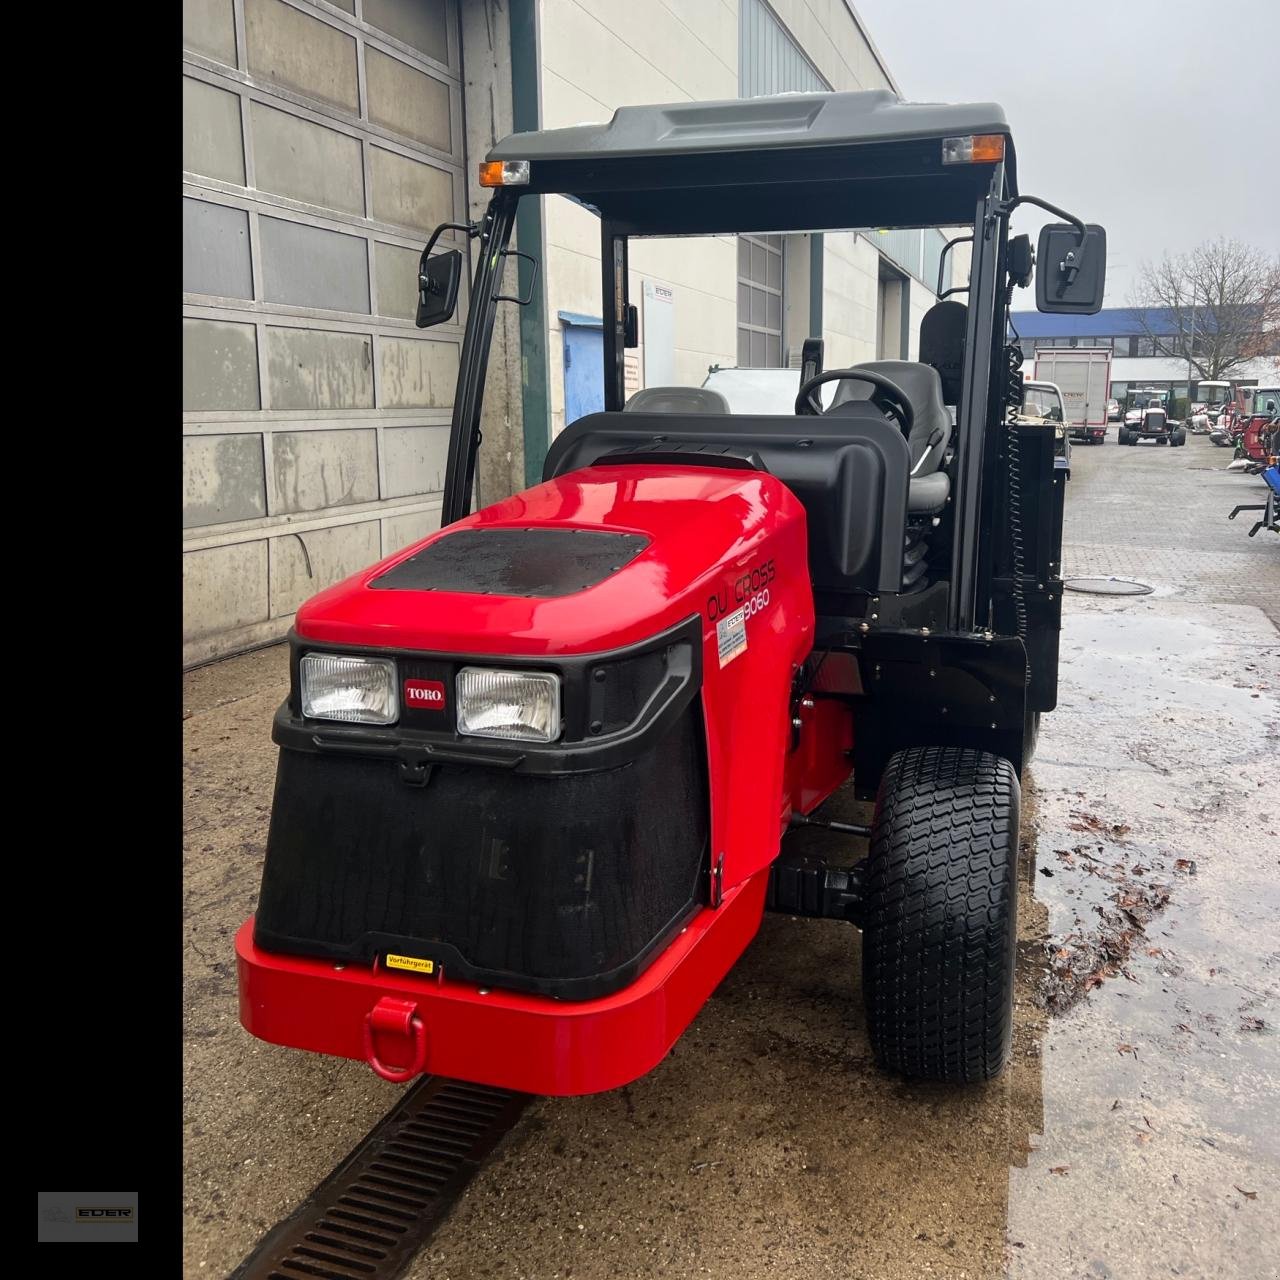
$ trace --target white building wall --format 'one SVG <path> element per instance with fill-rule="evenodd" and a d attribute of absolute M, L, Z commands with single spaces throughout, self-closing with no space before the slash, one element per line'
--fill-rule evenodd
<path fill-rule="evenodd" d="M 699 0 L 689 3 L 640 3 L 629 0 L 541 0 L 542 122 L 547 129 L 607 119 L 619 105 L 737 97 L 739 90 L 739 0 Z M 675 381 L 698 386 L 712 363 L 737 363 L 737 260 L 734 236 L 692 241 L 631 242 L 629 299 L 641 309 L 639 365 L 643 385 L 643 282 L 647 279 L 673 288 Z M 595 217 L 561 197 L 546 199 L 546 295 L 552 436 L 565 426 L 561 311 L 600 316 L 599 225 Z M 851 232 L 824 236 L 824 331 L 827 367 L 875 358 L 878 252 Z M 895 86 L 845 0 L 772 0 L 772 9 L 823 77 L 838 91 Z"/>
<path fill-rule="evenodd" d="M 912 278 L 909 282 L 909 320 L 908 325 L 909 349 L 904 358 L 914 361 L 919 359 L 919 339 L 920 325 L 924 315 L 934 303 L 935 297 L 931 290 Z"/>
<path fill-rule="evenodd" d="M 769 0 L 772 9 L 826 81 L 837 91 L 888 88 L 896 89 L 896 85 L 854 15 L 852 7 L 844 0 Z"/>
<path fill-rule="evenodd" d="M 824 364 L 826 368 L 841 368 L 877 358 L 877 311 L 880 255 L 867 240 L 851 232 L 824 234 L 823 310 Z"/>
<path fill-rule="evenodd" d="M 672 6 L 623 0 L 544 0 L 541 11 L 543 128 L 557 128 L 590 121 L 607 121 L 618 106 L 670 101 L 735 98 L 738 91 L 738 17 L 736 0 L 707 0 Z M 631 242 L 629 288 L 631 301 L 643 310 L 643 281 L 650 280 L 673 288 L 673 308 L 676 382 L 699 386 L 711 363 L 736 363 L 736 247 L 732 236 L 712 240 Z M 600 316 L 600 227 L 596 217 L 563 197 L 550 197 L 545 202 L 546 294 L 552 436 L 564 427 L 563 337 L 559 317 L 561 311 Z"/>
<path fill-rule="evenodd" d="M 870 242 L 851 232 L 824 235 L 823 276 L 823 313 L 824 363 L 827 368 L 843 367 L 877 358 L 877 296 L 880 255 Z M 771 0 L 772 8 L 830 86 L 838 92 L 897 87 L 844 0 Z"/>

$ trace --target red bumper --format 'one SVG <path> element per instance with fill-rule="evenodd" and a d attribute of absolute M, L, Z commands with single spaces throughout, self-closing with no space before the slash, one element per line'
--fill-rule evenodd
<path fill-rule="evenodd" d="M 432 979 L 354 965 L 338 968 L 331 961 L 265 952 L 254 946 L 252 917 L 241 927 L 236 940 L 241 1022 L 253 1035 L 270 1042 L 379 1064 L 392 1079 L 395 1065 L 529 1093 L 564 1096 L 595 1093 L 627 1084 L 658 1065 L 754 936 L 762 917 L 768 869 L 728 891 L 717 910 L 704 909 L 634 983 L 611 996 L 578 1003 L 478 987 L 446 978 Z"/>

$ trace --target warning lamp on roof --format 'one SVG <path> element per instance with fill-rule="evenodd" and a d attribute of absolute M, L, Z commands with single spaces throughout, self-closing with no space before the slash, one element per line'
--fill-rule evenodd
<path fill-rule="evenodd" d="M 1004 157 L 1005 137 L 1000 134 L 985 134 L 944 138 L 942 145 L 942 164 L 985 163 L 1001 161 Z"/>
<path fill-rule="evenodd" d="M 526 161 L 503 160 L 482 162 L 479 167 L 479 184 L 484 187 L 494 187 L 529 184 L 530 179 L 530 163 Z"/>

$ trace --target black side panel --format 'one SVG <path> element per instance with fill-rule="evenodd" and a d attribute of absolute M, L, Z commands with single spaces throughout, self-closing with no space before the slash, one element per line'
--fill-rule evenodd
<path fill-rule="evenodd" d="M 709 805 L 700 717 L 695 702 L 652 748 L 618 769 L 550 777 L 462 764 L 438 764 L 424 787 L 404 784 L 394 761 L 281 750 L 255 934 L 263 949 L 365 962 L 387 952 L 434 959 L 449 976 L 570 999 L 602 996 L 629 983 L 696 909 L 708 842 Z"/>
<path fill-rule="evenodd" d="M 445 535 L 370 582 L 371 589 L 464 592 L 519 597 L 559 597 L 595 586 L 641 553 L 649 542 L 644 536 L 582 529 L 542 528 L 499 528 L 495 529 L 466 529 Z"/>
<path fill-rule="evenodd" d="M 1032 710 L 1051 711 L 1056 707 L 1062 590 L 1061 559 L 1064 502 L 1069 483 L 1054 463 L 1054 434 L 1052 429 L 1027 424 L 1003 427 L 998 457 L 999 481 L 994 513 L 995 527 L 1000 533 L 993 546 L 993 624 L 997 634 L 1022 636 L 1027 652 L 1028 669 L 1027 698 Z M 1015 572 L 1014 539 L 1015 525 L 1021 548 L 1022 574 L 1020 580 Z M 1014 464 L 1010 444 L 1016 444 Z M 1020 581 L 1021 599 L 1015 592 Z"/>
<path fill-rule="evenodd" d="M 699 452 L 708 454 L 712 465 L 725 465 L 715 456 L 726 449 L 738 452 L 744 468 L 763 468 L 781 480 L 804 505 L 808 518 L 810 571 L 815 592 L 895 593 L 902 588 L 910 457 L 902 432 L 869 403 L 847 415 L 827 417 L 624 412 L 591 414 L 570 425 L 551 446 L 544 471 L 546 480 L 587 466 L 616 463 L 619 450 L 632 451 L 637 462 L 647 449 L 664 456 L 664 465 L 675 465 L 675 451 L 690 465 L 700 465 Z"/>
<path fill-rule="evenodd" d="M 863 688 L 867 699 L 855 706 L 855 778 L 860 791 L 873 791 L 890 757 L 898 750 L 920 746 L 955 746 L 987 751 L 1007 759 L 1021 773 L 1024 729 L 1026 655 L 1022 642 L 1016 638 L 950 635 L 927 637 L 905 632 L 873 632 L 860 640 Z"/>

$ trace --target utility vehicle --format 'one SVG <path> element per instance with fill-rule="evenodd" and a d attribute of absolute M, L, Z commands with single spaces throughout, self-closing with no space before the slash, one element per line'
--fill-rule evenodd
<path fill-rule="evenodd" d="M 1135 407 L 1127 412 L 1117 431 L 1117 444 L 1136 446 L 1140 440 L 1154 440 L 1157 444 L 1178 447 L 1185 445 L 1187 432 L 1185 425 L 1170 418 L 1163 392 L 1140 391 L 1135 394 Z"/>
<path fill-rule="evenodd" d="M 1016 423 L 1041 425 L 1054 433 L 1055 468 L 1070 479 L 1070 439 L 1066 419 L 1067 413 L 1061 389 L 1052 381 L 1024 381 L 1022 404 L 1015 417 Z"/>
<path fill-rule="evenodd" d="M 1213 429 L 1222 413 L 1228 408 L 1232 398 L 1232 384 L 1226 381 L 1214 380 L 1205 380 L 1198 383 L 1196 400 L 1191 406 L 1188 413 L 1188 428 L 1194 434 L 1207 434 Z"/>
<path fill-rule="evenodd" d="M 365 1061 L 389 1080 L 428 1072 L 541 1094 L 583 1094 L 623 1085 L 658 1065 L 755 935 L 765 909 L 857 925 L 869 1038 L 881 1065 L 906 1076 L 958 1083 L 990 1079 L 1005 1065 L 1011 1037 L 1020 774 L 1057 692 L 1063 481 L 1055 474 L 1052 432 L 1012 421 L 1022 399 L 1019 350 L 1005 346 L 1010 295 L 1033 278 L 1030 240 L 1010 234 L 1010 214 L 1028 200 L 1064 219 L 1041 230 L 1036 291 L 1041 310 L 1097 312 L 1105 268 L 1105 232 L 1018 190 L 1014 142 L 998 105 L 913 105 L 881 90 L 620 108 L 609 123 L 512 135 L 492 148 L 480 174 L 494 195 L 471 234 L 479 243 L 454 407 L 440 531 L 318 595 L 299 608 L 291 638 L 292 686 L 273 723 L 279 762 L 258 910 L 237 935 L 241 1021 L 264 1040 Z M 922 317 L 918 359 L 823 369 L 820 340 L 806 343 L 803 377 L 788 414 L 728 413 L 700 388 L 678 388 L 625 411 L 624 351 L 638 339 L 627 254 L 635 237 L 970 225 L 970 283 Z M 600 217 L 604 409 L 573 422 L 551 445 L 539 485 L 471 512 L 487 359 L 517 205 L 548 193 L 567 194 Z M 419 323 L 437 323 L 454 312 L 463 255 L 431 250 L 420 267 Z M 871 827 L 826 822 L 820 806 L 847 782 L 876 803 Z M 796 857 L 784 837 L 799 824 L 830 834 L 832 858 Z"/>

